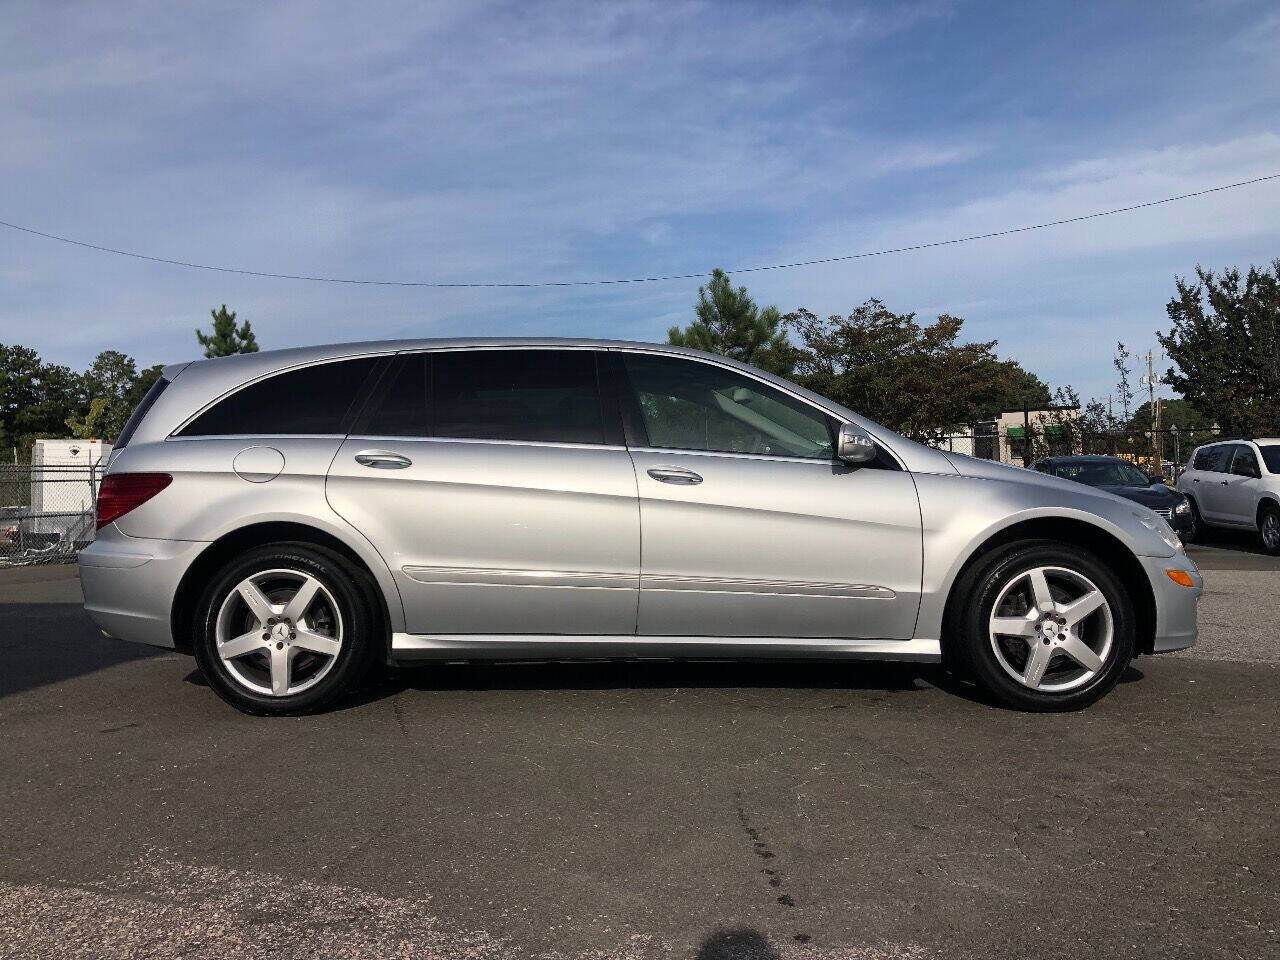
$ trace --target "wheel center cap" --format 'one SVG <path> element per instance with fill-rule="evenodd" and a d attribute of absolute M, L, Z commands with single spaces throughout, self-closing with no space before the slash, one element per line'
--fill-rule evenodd
<path fill-rule="evenodd" d="M 290 625 L 284 622 L 279 622 L 273 626 L 271 632 L 274 639 L 278 641 L 288 641 L 290 638 Z"/>
<path fill-rule="evenodd" d="M 1040 628 L 1043 633 L 1048 637 L 1056 635 L 1059 629 L 1059 625 L 1054 621 L 1050 620 L 1046 620 L 1041 623 Z"/>

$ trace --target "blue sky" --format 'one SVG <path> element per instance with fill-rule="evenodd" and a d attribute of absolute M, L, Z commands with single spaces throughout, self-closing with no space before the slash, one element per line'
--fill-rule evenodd
<path fill-rule="evenodd" d="M 0 220 L 161 256 L 284 273 L 454 281 L 587 279 L 751 266 L 929 241 L 1088 212 L 1280 171 L 1280 9 L 1268 2 L 799 4 L 697 3 L 9 3 L 0 24 Z M 1138 352 L 1152 346 L 1177 274 L 1280 257 L 1280 181 L 1115 218 L 939 250 L 740 277 L 760 302 L 835 314 L 875 295 L 897 310 L 963 315 L 969 337 L 1000 340 L 999 350 L 1050 381 L 1105 396 L 1113 380 L 1108 356 L 1117 338 Z M 196 356 L 193 329 L 222 301 L 251 321 L 264 348 L 348 339 L 469 334 L 561 334 L 662 340 L 669 324 L 690 319 L 697 280 L 570 290 L 432 290 L 337 286 L 222 275 L 130 261 L 0 230 L 0 341 L 31 344 L 50 360 L 83 367 L 101 349 L 124 349 L 146 364 Z"/>

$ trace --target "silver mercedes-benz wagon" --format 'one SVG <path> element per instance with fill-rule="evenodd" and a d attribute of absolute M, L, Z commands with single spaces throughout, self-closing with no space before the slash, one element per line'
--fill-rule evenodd
<path fill-rule="evenodd" d="M 672 347 L 616 342 L 543 339 L 378 342 L 257 353 L 168 367 L 120 435 L 99 494 L 97 538 L 79 557 L 86 611 L 108 635 L 191 653 L 214 691 L 241 710 L 263 714 L 309 712 L 333 701 L 374 661 L 676 657 L 872 658 L 938 662 L 1006 704 L 1030 710 L 1073 710 L 1110 691 L 1135 655 L 1177 650 L 1194 643 L 1201 577 L 1165 521 L 1143 506 L 1082 484 L 921 446 L 794 384 L 725 358 Z"/>

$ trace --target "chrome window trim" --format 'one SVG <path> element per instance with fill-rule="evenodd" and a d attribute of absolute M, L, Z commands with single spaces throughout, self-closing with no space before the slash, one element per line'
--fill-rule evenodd
<path fill-rule="evenodd" d="M 624 445 L 609 444 L 583 443 L 561 441 L 544 441 L 510 440 L 483 438 L 470 438 L 374 435 L 365 433 L 346 435 L 345 439 L 371 442 L 460 443 L 511 446 L 523 446 L 596 450 L 627 451 Z"/>
<path fill-rule="evenodd" d="M 726 451 L 717 451 L 676 448 L 644 447 L 627 448 L 634 453 L 669 455 L 688 455 L 708 457 L 717 457 L 798 463 L 803 464 L 837 465 L 848 466 L 836 458 L 811 458 L 792 456 Z"/>
<path fill-rule="evenodd" d="M 259 440 L 344 440 L 346 434 L 305 434 L 255 433 L 253 434 L 206 434 L 183 436 L 172 434 L 164 438 L 163 442 L 234 440 L 241 442 Z"/>

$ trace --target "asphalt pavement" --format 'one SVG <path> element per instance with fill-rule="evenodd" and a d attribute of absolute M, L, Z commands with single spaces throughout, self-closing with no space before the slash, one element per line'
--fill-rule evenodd
<path fill-rule="evenodd" d="M 1280 957 L 1280 754 L 1275 559 L 1221 544 L 1192 548 L 1207 577 L 1200 646 L 1185 655 L 1138 659 L 1116 692 L 1084 713 L 1040 717 L 999 709 L 930 668 L 869 664 L 604 663 L 446 666 L 379 675 L 332 713 L 267 721 L 238 715 L 203 685 L 190 659 L 101 638 L 81 612 L 74 566 L 0 571 L 0 957 L 302 957 L 811 958 L 956 957 L 1063 958 Z"/>

